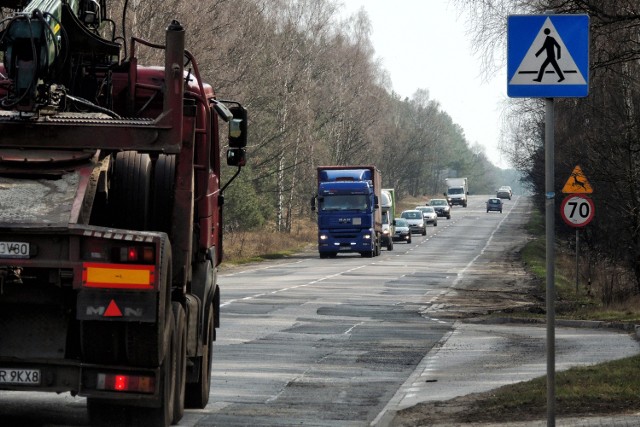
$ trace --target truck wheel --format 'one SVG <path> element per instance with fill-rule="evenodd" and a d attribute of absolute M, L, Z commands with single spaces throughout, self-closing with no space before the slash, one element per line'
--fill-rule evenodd
<path fill-rule="evenodd" d="M 151 191 L 151 161 L 148 154 L 141 154 L 135 151 L 125 151 L 117 153 L 112 164 L 112 174 L 111 187 L 109 191 L 109 202 L 112 221 L 114 227 L 138 230 L 146 230 L 148 226 L 148 216 Z"/>
<path fill-rule="evenodd" d="M 388 245 L 387 243 L 387 249 L 388 251 L 392 251 L 393 249 L 393 242 L 390 238 Z"/>
<path fill-rule="evenodd" d="M 150 213 L 150 229 L 160 231 L 169 232 L 174 201 L 174 197 L 175 159 L 175 155 L 168 155 L 160 154 L 154 166 Z"/>
<path fill-rule="evenodd" d="M 175 340 L 174 344 L 176 351 L 177 368 L 176 373 L 173 412 L 173 416 L 172 420 L 174 424 L 179 422 L 182 418 L 184 414 L 185 402 L 186 364 L 187 360 L 186 351 L 187 345 L 186 322 L 186 316 L 185 311 L 181 304 L 173 301 L 172 306 L 175 323 Z"/>
<path fill-rule="evenodd" d="M 199 369 L 198 381 L 186 384 L 185 401 L 185 406 L 189 408 L 197 408 L 201 409 L 205 407 L 209 400 L 210 388 L 211 370 L 213 347 L 213 335 L 214 331 L 213 312 L 212 305 L 209 309 L 208 319 L 206 324 L 207 336 L 205 340 L 205 346 L 203 347 L 202 356 L 194 358 L 194 369 Z"/>

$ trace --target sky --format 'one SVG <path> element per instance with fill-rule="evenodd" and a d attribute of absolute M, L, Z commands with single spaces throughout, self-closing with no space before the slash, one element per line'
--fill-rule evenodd
<path fill-rule="evenodd" d="M 498 148 L 500 136 L 502 111 L 507 95 L 506 67 L 488 80 L 482 75 L 481 58 L 474 54 L 464 17 L 449 0 L 343 0 L 343 16 L 354 15 L 362 6 L 366 10 L 372 25 L 371 41 L 375 50 L 375 58 L 381 60 L 385 70 L 389 73 L 394 91 L 403 97 L 410 97 L 419 89 L 427 89 L 430 99 L 440 102 L 441 107 L 464 131 L 466 139 L 470 145 L 478 143 L 484 147 L 487 158 L 495 165 L 502 168 L 510 168 L 508 161 Z"/>

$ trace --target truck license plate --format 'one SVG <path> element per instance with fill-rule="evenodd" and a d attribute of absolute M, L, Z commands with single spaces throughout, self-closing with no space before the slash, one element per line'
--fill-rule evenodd
<path fill-rule="evenodd" d="M 16 242 L 0 241 L 0 258 L 29 258 L 30 248 L 29 243 L 23 242 Z"/>
<path fill-rule="evenodd" d="M 36 385 L 40 384 L 40 369 L 10 369 L 0 368 L 0 384 L 13 384 Z"/>

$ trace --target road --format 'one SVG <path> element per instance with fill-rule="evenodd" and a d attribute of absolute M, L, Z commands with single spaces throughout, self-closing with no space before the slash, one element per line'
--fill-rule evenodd
<path fill-rule="evenodd" d="M 427 236 L 414 235 L 412 244 L 396 243 L 393 251 L 383 251 L 380 257 L 363 258 L 358 255 L 341 255 L 333 259 L 320 259 L 314 250 L 280 261 L 222 269 L 218 278 L 223 290 L 221 324 L 215 347 L 212 393 L 209 405 L 204 410 L 187 410 L 180 426 L 353 426 L 384 425 L 395 410 L 431 399 L 445 399 L 544 374 L 544 328 L 518 325 L 485 326 L 463 321 L 496 309 L 529 305 L 534 298 L 515 254 L 527 239 L 521 226 L 528 220 L 529 202 L 525 197 L 506 201 L 504 213 L 485 213 L 483 196 L 471 197 L 468 208 L 454 207 L 451 220 L 440 219 L 437 227 L 429 227 Z M 0 392 L 0 419 L 25 425 L 80 426 L 88 423 L 83 399 L 69 396 Z M 560 367 L 622 357 L 639 352 L 637 343 L 624 333 L 558 330 L 558 363 Z"/>

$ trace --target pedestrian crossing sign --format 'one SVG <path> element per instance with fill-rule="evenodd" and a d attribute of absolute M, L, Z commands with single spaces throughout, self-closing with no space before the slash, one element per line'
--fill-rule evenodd
<path fill-rule="evenodd" d="M 584 97 L 588 95 L 589 68 L 589 15 L 512 15 L 508 17 L 507 34 L 508 97 L 542 97 L 546 98 L 565 97 Z"/>

